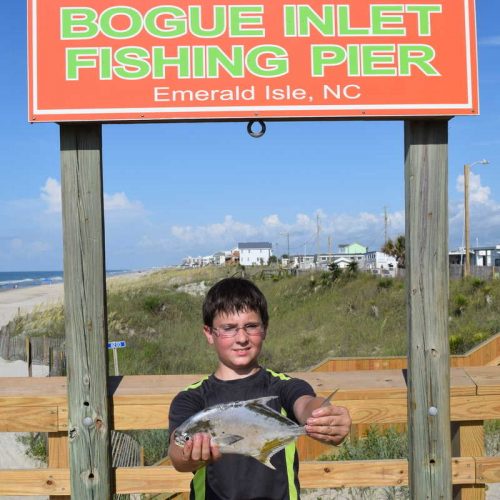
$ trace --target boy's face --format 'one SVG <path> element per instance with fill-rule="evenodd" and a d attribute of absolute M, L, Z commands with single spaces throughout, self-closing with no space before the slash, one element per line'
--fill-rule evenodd
<path fill-rule="evenodd" d="M 226 374 L 234 373 L 239 375 L 248 374 L 246 372 L 258 366 L 258 357 L 261 351 L 266 332 L 259 313 L 255 311 L 246 311 L 232 314 L 217 314 L 214 319 L 212 327 L 205 325 L 204 332 L 208 342 L 214 346 L 219 360 L 219 371 L 224 369 Z M 227 336 L 225 332 L 238 327 L 238 329 L 233 337 Z M 247 327 L 248 333 L 241 327 Z"/>

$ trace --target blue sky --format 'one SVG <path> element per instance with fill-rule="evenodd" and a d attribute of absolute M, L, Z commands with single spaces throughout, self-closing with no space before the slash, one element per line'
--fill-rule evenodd
<path fill-rule="evenodd" d="M 278 254 L 287 253 L 287 241 L 283 233 L 289 233 L 291 254 L 316 251 L 316 221 L 319 214 L 321 251 L 327 251 L 329 236 L 336 251 L 340 243 L 358 242 L 377 250 L 384 241 L 384 206 L 389 218 L 388 234 L 393 237 L 404 232 L 404 177 L 403 122 L 315 121 L 311 122 L 270 122 L 265 137 L 254 140 L 246 134 L 246 123 L 220 123 L 104 125 L 103 129 L 106 230 L 106 260 L 108 269 L 136 269 L 179 264 L 183 256 L 203 255 L 235 247 L 239 241 L 270 241 Z M 5 48 L 0 83 L 0 96 L 4 117 L 0 124 L 1 175 L 0 190 L 0 271 L 62 269 L 62 239 L 60 197 L 59 132 L 57 124 L 27 124 L 25 1 L 18 0 L 5 3 L 0 41 Z M 463 164 L 486 158 L 491 164 L 474 166 L 471 177 L 471 244 L 500 244 L 500 3 L 496 0 L 477 0 L 477 17 L 481 114 L 477 117 L 456 117 L 449 124 L 449 188 L 450 248 L 463 245 Z"/>

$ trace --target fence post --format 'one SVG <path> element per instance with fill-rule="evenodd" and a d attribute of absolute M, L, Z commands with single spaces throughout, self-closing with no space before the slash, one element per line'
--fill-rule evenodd
<path fill-rule="evenodd" d="M 26 360 L 28 371 L 28 377 L 32 377 L 32 353 L 30 337 L 26 337 L 25 340 L 25 348 Z"/>
<path fill-rule="evenodd" d="M 59 468 L 63 469 L 69 467 L 68 446 L 68 439 L 67 432 L 48 432 L 48 468 Z M 70 500 L 71 496 L 68 495 L 64 496 L 59 496 L 51 495 L 48 500 Z"/>
<path fill-rule="evenodd" d="M 60 125 L 64 256 L 64 291 L 69 419 L 68 426 L 71 484 L 71 497 L 80 500 L 108 500 L 111 496 L 111 467 L 107 385 L 108 364 L 105 277 L 101 124 L 72 124 Z"/>
<path fill-rule="evenodd" d="M 480 457 L 485 455 L 484 434 L 484 421 L 462 421 L 452 423 L 452 442 L 453 456 L 465 456 Z M 485 484 L 474 484 L 472 485 L 454 485 L 453 490 L 453 500 L 485 500 Z"/>
<path fill-rule="evenodd" d="M 406 282 L 409 345 L 408 360 L 408 396 L 409 470 L 410 495 L 413 500 L 434 499 L 448 499 L 452 497 L 451 463 L 449 346 L 447 330 L 448 314 L 448 174 L 448 125 L 446 120 L 406 120 L 405 125 Z"/>

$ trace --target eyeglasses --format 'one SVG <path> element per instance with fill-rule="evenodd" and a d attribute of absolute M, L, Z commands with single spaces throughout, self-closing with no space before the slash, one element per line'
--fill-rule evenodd
<path fill-rule="evenodd" d="M 236 336 L 239 330 L 243 329 L 247 335 L 252 336 L 262 335 L 266 331 L 261 323 L 249 323 L 241 327 L 236 326 L 232 325 L 224 325 L 220 327 L 211 327 L 211 330 L 214 335 L 223 338 L 232 338 Z"/>

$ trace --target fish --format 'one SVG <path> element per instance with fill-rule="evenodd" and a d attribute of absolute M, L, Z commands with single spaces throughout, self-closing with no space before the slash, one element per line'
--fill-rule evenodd
<path fill-rule="evenodd" d="M 188 419 L 174 431 L 174 442 L 181 447 L 197 433 L 208 433 L 211 437 L 211 441 L 218 446 L 221 454 L 238 454 L 255 458 L 264 465 L 274 470 L 276 469 L 271 463 L 271 458 L 277 453 L 300 436 L 306 434 L 305 427 L 298 424 L 275 410 L 267 404 L 279 396 L 268 396 L 259 398 L 214 405 L 199 412 Z M 322 406 L 328 402 L 337 390 L 322 402 Z"/>

